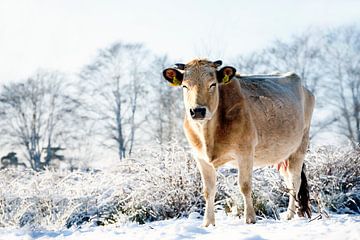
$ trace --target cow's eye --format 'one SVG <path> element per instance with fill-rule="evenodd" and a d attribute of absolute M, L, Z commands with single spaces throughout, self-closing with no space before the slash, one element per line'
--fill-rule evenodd
<path fill-rule="evenodd" d="M 216 83 L 212 83 L 209 88 L 211 89 L 212 88 L 216 86 Z"/>

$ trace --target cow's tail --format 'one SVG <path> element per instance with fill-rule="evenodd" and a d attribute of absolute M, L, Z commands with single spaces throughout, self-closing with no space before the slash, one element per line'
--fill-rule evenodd
<path fill-rule="evenodd" d="M 300 188 L 298 194 L 299 211 L 298 212 L 299 216 L 304 217 L 305 215 L 306 214 L 308 218 L 311 218 L 311 214 L 310 199 L 308 186 L 307 179 L 305 173 L 305 164 L 303 164 L 301 174 L 301 181 Z"/>

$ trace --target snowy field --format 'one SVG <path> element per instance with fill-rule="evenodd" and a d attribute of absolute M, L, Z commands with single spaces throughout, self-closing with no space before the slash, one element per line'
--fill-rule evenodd
<path fill-rule="evenodd" d="M 170 149 L 155 149 L 143 150 L 137 157 L 115 164 L 109 169 L 87 171 L 83 170 L 72 171 L 48 170 L 37 172 L 27 169 L 5 169 L 0 172 L 0 240 L 25 239 L 98 239 L 104 240 L 119 239 L 294 239 L 360 239 L 360 181 L 359 152 L 345 148 L 323 147 L 309 151 L 306 157 L 308 178 L 311 189 L 313 220 L 297 218 L 291 221 L 280 220 L 287 206 L 287 194 L 279 174 L 273 167 L 254 170 L 253 183 L 254 204 L 259 220 L 255 225 L 246 225 L 237 216 L 243 214 L 242 200 L 237 183 L 237 174 L 227 171 L 218 171 L 218 189 L 216 203 L 217 214 L 215 227 L 201 228 L 204 205 L 200 176 L 194 162 L 187 152 L 181 149 L 171 147 Z"/>
<path fill-rule="evenodd" d="M 227 240 L 232 239 L 303 239 L 334 239 L 338 240 L 343 239 L 351 239 L 356 240 L 360 239 L 360 215 L 332 215 L 328 218 L 324 218 L 310 222 L 305 219 L 296 219 L 291 221 L 279 220 L 259 220 L 255 225 L 245 225 L 242 221 L 237 218 L 220 213 L 217 214 L 217 227 L 201 228 L 201 220 L 198 214 L 194 213 L 187 218 L 160 221 L 139 225 L 135 223 L 130 223 L 119 225 L 110 225 L 103 227 L 84 226 L 79 229 L 68 229 L 57 231 L 30 231 L 23 229 L 20 230 L 0 229 L 0 240 L 25 239 L 85 239 L 94 240 L 101 239 L 105 240 L 118 239 L 223 239 Z"/>

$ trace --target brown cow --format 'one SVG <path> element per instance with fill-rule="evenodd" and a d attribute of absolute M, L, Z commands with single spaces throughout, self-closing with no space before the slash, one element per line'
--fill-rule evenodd
<path fill-rule="evenodd" d="M 195 151 L 197 162 L 202 178 L 206 203 L 204 222 L 204 226 L 215 225 L 214 208 L 214 201 L 216 190 L 216 168 L 226 163 L 231 163 L 239 169 L 239 183 L 244 202 L 245 223 L 255 223 L 256 218 L 251 195 L 253 167 L 257 167 L 273 165 L 281 165 L 280 172 L 284 177 L 288 188 L 290 197 L 287 215 L 287 219 L 292 219 L 296 210 L 294 202 L 298 203 L 298 214 L 303 217 L 306 213 L 310 218 L 309 198 L 303 160 L 309 141 L 309 130 L 314 104 L 314 96 L 303 86 L 298 76 L 294 73 L 284 74 L 250 76 L 244 77 L 237 74 L 235 68 L 228 66 L 218 69 L 222 61 L 213 62 L 203 59 L 192 61 L 186 64 L 176 64 L 177 67 L 165 69 L 162 75 L 174 86 L 182 86 L 186 112 L 184 122 L 184 128 L 186 136 L 190 144 Z"/>

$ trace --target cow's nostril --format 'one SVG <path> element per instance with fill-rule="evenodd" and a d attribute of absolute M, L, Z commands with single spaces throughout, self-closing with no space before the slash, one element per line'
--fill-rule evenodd
<path fill-rule="evenodd" d="M 195 118 L 195 111 L 192 109 L 190 109 L 190 114 L 192 118 Z"/>
<path fill-rule="evenodd" d="M 204 118 L 206 113 L 206 109 L 204 108 L 199 108 L 195 109 L 198 110 L 195 112 L 198 112 L 200 117 L 203 118 Z"/>
<path fill-rule="evenodd" d="M 206 112 L 206 108 L 202 107 L 197 107 L 199 108 L 191 109 L 190 108 L 190 113 L 192 118 L 195 119 L 201 119 L 205 118 Z"/>

